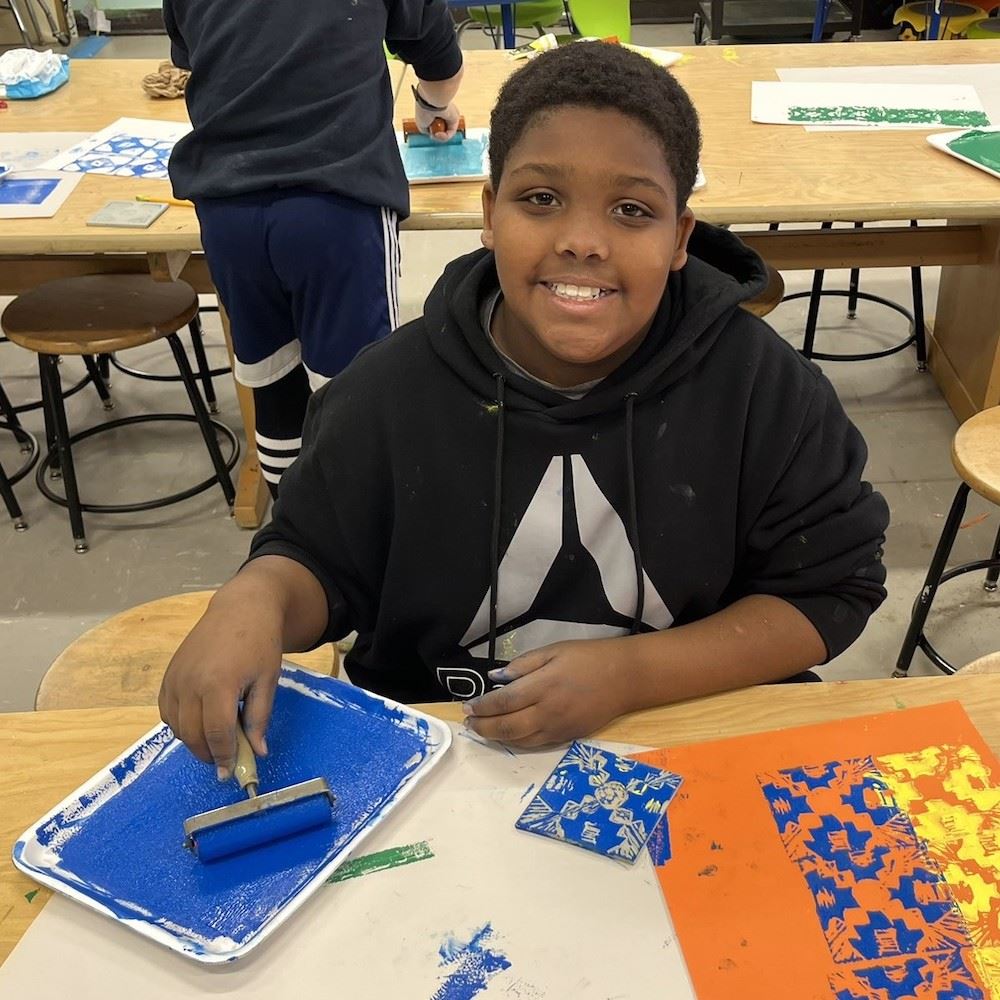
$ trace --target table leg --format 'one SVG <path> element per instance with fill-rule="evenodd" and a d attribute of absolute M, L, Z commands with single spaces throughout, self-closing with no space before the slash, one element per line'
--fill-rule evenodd
<path fill-rule="evenodd" d="M 513 49 L 516 45 L 514 15 L 514 8 L 515 4 L 511 2 L 501 4 L 501 13 L 504 47 L 508 49 Z"/>
<path fill-rule="evenodd" d="M 929 366 L 949 405 L 959 420 L 964 420 L 982 409 L 1000 404 L 1000 222 L 983 223 L 980 263 L 969 266 L 947 266 L 942 268 L 936 313 L 928 353 Z"/>
<path fill-rule="evenodd" d="M 234 375 L 234 379 L 246 440 L 245 454 L 240 466 L 236 489 L 236 499 L 234 507 L 234 517 L 238 525 L 245 528 L 258 528 L 262 522 L 270 494 L 261 472 L 255 441 L 255 412 L 252 390 L 236 381 Z M 235 370 L 235 362 L 232 345 L 229 318 L 220 300 L 219 313 L 231 362 Z"/>

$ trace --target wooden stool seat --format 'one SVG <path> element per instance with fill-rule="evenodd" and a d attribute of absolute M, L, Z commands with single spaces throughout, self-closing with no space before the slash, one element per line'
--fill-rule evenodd
<path fill-rule="evenodd" d="M 741 303 L 742 308 L 758 317 L 764 317 L 774 310 L 783 300 L 785 292 L 785 285 L 781 274 L 774 268 L 770 264 L 766 265 L 768 274 L 768 283 L 763 292 L 751 299 Z"/>
<path fill-rule="evenodd" d="M 162 678 L 173 654 L 203 614 L 215 591 L 205 590 L 158 599 L 124 611 L 89 630 L 69 645 L 55 660 L 44 675 L 36 695 L 35 710 L 156 705 Z M 327 644 L 309 652 L 286 654 L 287 660 L 319 673 L 335 676 L 339 673 L 339 655 L 335 646 Z"/>
<path fill-rule="evenodd" d="M 1000 505 L 1000 405 L 979 412 L 964 422 L 953 439 L 952 452 L 953 464 L 960 477 L 978 494 L 996 504 Z"/>
<path fill-rule="evenodd" d="M 1000 674 L 1000 651 L 998 651 L 979 658 L 962 667 L 958 672 L 965 674 L 981 675 L 988 674 Z"/>
<path fill-rule="evenodd" d="M 147 275 L 112 275 L 74 277 L 50 281 L 18 296 L 4 311 L 2 321 L 4 332 L 11 341 L 37 354 L 60 355 L 90 355 L 109 354 L 155 341 L 179 330 L 193 321 L 198 311 L 198 296 L 190 285 L 183 281 L 160 282 Z"/>

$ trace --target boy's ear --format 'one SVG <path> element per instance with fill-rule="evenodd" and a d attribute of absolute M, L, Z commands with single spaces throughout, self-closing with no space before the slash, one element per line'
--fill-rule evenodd
<path fill-rule="evenodd" d="M 688 257 L 687 248 L 695 223 L 695 218 L 691 208 L 686 208 L 677 219 L 675 243 L 675 248 L 670 268 L 671 271 L 676 271 L 681 269 L 686 265 Z"/>
<path fill-rule="evenodd" d="M 493 250 L 493 212 L 495 204 L 495 194 L 489 181 L 484 184 L 482 192 L 482 204 L 484 220 L 481 236 L 482 245 L 489 250 Z"/>

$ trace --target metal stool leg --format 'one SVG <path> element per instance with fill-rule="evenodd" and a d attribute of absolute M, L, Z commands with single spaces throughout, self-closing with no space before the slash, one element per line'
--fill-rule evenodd
<path fill-rule="evenodd" d="M 847 318 L 851 320 L 856 319 L 860 274 L 860 268 L 854 268 L 850 270 L 848 303 L 847 308 Z M 863 228 L 863 222 L 854 222 L 854 228 L 859 229 Z"/>
<path fill-rule="evenodd" d="M 186 354 L 177 334 L 172 334 L 166 337 L 174 355 L 177 366 L 215 470 L 218 481 L 228 504 L 232 508 L 235 502 L 235 490 L 210 421 L 207 409 L 195 383 L 194 376 Z"/>
<path fill-rule="evenodd" d="M 41 405 L 43 413 L 46 444 L 46 453 L 49 457 L 50 478 L 54 480 L 61 479 L 62 475 L 60 459 L 55 428 L 56 424 L 49 398 L 45 388 L 46 377 L 43 362 L 43 355 L 38 356 L 41 393 Z M 39 475 L 43 474 L 39 471 Z"/>
<path fill-rule="evenodd" d="M 97 356 L 97 361 L 98 369 L 106 386 L 111 386 L 111 377 L 110 373 L 111 367 L 109 354 L 102 354 Z"/>
<path fill-rule="evenodd" d="M 218 407 L 210 368 L 204 346 L 200 319 L 197 315 L 189 326 L 193 349 L 198 367 L 198 375 L 202 382 L 204 394 L 209 413 L 218 414 Z"/>
<path fill-rule="evenodd" d="M 28 527 L 9 480 L 2 465 L 0 465 L 0 497 L 3 501 L 13 522 L 14 530 L 23 532 Z"/>
<path fill-rule="evenodd" d="M 102 375 L 98 361 L 92 356 L 84 354 L 83 359 L 98 394 L 102 401 L 103 407 L 106 411 L 114 410 L 114 403 L 111 398 L 110 393 Z"/>
<path fill-rule="evenodd" d="M 821 302 L 825 270 L 815 270 L 813 278 L 813 282 L 810 297 L 803 347 L 801 353 L 807 358 L 812 359 L 815 348 L 815 340 L 819 309 Z M 832 228 L 832 222 L 821 223 L 821 229 L 826 230 Z"/>
<path fill-rule="evenodd" d="M 921 267 L 911 267 L 911 278 L 914 325 L 914 340 L 917 356 L 917 372 L 927 372 L 927 366 L 926 328 L 925 324 Z M 910 228 L 918 228 L 917 220 L 910 220 Z"/>
<path fill-rule="evenodd" d="M 54 425 L 54 430 L 66 495 L 75 551 L 81 553 L 88 551 L 82 512 L 69 439 L 69 433 L 61 391 L 57 356 L 39 355 L 42 378 L 42 388 Z M 45 465 L 44 461 L 39 464 L 37 475 L 43 476 Z"/>
<path fill-rule="evenodd" d="M 984 583 L 984 590 L 991 593 L 996 592 L 998 588 L 998 579 L 1000 579 L 1000 530 L 998 530 L 990 559 L 995 565 L 988 570 L 986 579 Z"/>
<path fill-rule="evenodd" d="M 16 432 L 23 430 L 16 410 L 3 388 L 2 384 L 0 384 L 0 417 L 8 424 L 10 428 Z M 20 446 L 21 453 L 29 453 L 32 449 L 30 442 L 21 439 Z"/>
<path fill-rule="evenodd" d="M 963 482 L 957 490 L 922 588 L 914 604 L 909 625 L 892 676 L 898 678 L 907 676 L 913 655 L 921 639 L 928 614 L 932 605 L 966 509 L 970 487 Z"/>

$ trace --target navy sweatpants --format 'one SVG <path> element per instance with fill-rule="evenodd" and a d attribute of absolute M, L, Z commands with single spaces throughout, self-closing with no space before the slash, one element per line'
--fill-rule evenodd
<path fill-rule="evenodd" d="M 399 252 L 396 215 L 393 211 L 364 204 L 336 194 L 291 189 L 196 201 L 204 250 L 215 287 L 230 318 L 237 381 L 253 389 L 256 412 L 256 441 L 263 474 L 274 494 L 283 470 L 292 464 L 301 446 L 302 426 L 309 394 L 343 369 L 361 348 L 390 332 L 398 323 Z"/>

